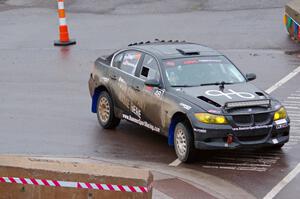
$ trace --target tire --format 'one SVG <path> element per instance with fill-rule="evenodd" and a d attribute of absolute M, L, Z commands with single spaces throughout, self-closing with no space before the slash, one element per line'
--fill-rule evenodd
<path fill-rule="evenodd" d="M 185 122 L 178 122 L 175 128 L 174 135 L 174 146 L 176 154 L 178 158 L 181 162 L 192 162 L 195 149 L 194 144 L 194 138 L 191 127 Z"/>
<path fill-rule="evenodd" d="M 99 96 L 97 104 L 97 116 L 99 124 L 105 129 L 112 129 L 118 126 L 120 122 L 120 119 L 115 117 L 114 112 L 114 107 L 113 102 L 110 96 L 106 91 L 102 91 Z"/>

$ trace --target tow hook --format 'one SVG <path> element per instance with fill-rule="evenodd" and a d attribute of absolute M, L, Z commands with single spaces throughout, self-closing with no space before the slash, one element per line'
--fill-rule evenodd
<path fill-rule="evenodd" d="M 233 140 L 233 135 L 232 134 L 228 134 L 227 137 L 227 143 L 228 145 L 232 144 Z"/>

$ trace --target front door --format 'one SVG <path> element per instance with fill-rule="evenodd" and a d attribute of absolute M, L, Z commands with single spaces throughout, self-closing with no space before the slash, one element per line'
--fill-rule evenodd
<path fill-rule="evenodd" d="M 119 113 L 127 113 L 127 115 L 130 111 L 130 102 L 128 94 L 128 88 L 131 87 L 134 79 L 134 75 L 138 64 L 141 58 L 142 53 L 135 51 L 126 51 L 120 53 L 116 55 L 113 61 L 113 66 L 109 72 L 110 83 L 111 93 L 114 100 L 115 106 Z M 122 115 L 119 116 L 122 117 Z"/>
<path fill-rule="evenodd" d="M 129 95 L 130 99 L 130 109 L 132 117 L 134 117 L 140 121 L 140 125 L 150 129 L 156 132 L 160 132 L 162 123 L 161 120 L 162 111 L 161 106 L 162 102 L 162 98 L 164 94 L 164 90 L 163 89 L 145 86 L 145 80 L 154 80 L 161 81 L 161 76 L 159 71 L 159 67 L 157 61 L 151 55 L 145 54 L 140 70 L 138 71 L 130 89 Z"/>

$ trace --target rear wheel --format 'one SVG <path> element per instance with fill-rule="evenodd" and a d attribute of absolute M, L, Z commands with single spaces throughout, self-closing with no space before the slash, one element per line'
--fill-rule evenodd
<path fill-rule="evenodd" d="M 104 129 L 112 129 L 116 127 L 120 123 L 120 119 L 115 117 L 114 113 L 114 109 L 113 102 L 109 94 L 105 91 L 102 91 L 98 99 L 97 106 L 97 115 L 99 123 Z"/>
<path fill-rule="evenodd" d="M 194 142 L 192 130 L 190 126 L 186 123 L 184 122 L 180 122 L 176 125 L 174 135 L 174 141 L 175 149 L 178 159 L 183 162 L 190 162 L 193 160 L 194 146 Z"/>

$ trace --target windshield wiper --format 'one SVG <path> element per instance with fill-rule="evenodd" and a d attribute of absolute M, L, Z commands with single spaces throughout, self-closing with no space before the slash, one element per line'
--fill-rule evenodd
<path fill-rule="evenodd" d="M 200 84 L 200 86 L 204 86 L 215 85 L 227 85 L 232 84 L 234 83 L 227 82 L 222 81 L 222 82 L 208 83 Z"/>
<path fill-rule="evenodd" d="M 227 82 L 221 81 L 223 82 L 208 83 L 206 83 L 198 85 L 185 85 L 187 84 L 181 85 L 173 85 L 170 87 L 195 87 L 202 86 L 217 85 L 226 85 L 233 84 L 235 83 Z"/>
<path fill-rule="evenodd" d="M 198 85 L 171 85 L 171 87 L 196 87 Z"/>

